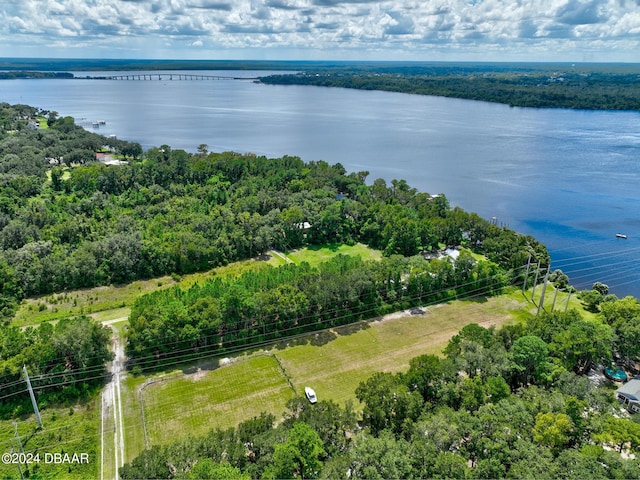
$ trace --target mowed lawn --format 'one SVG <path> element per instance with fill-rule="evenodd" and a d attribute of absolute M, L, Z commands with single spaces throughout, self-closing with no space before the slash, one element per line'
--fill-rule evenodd
<path fill-rule="evenodd" d="M 271 355 L 261 354 L 237 361 L 233 364 L 210 371 L 202 370 L 175 378 L 160 381 L 147 385 L 142 391 L 141 396 L 143 400 L 148 443 L 152 445 L 164 443 L 187 434 L 194 435 L 201 435 L 216 427 L 224 428 L 235 426 L 242 421 L 265 412 L 281 414 L 285 410 L 286 402 L 296 395 L 283 373 L 276 358 Z"/>
<path fill-rule="evenodd" d="M 354 256 L 359 256 L 364 260 L 380 260 L 382 257 L 382 252 L 371 248 L 360 243 L 354 245 L 336 244 L 329 244 L 318 246 L 309 246 L 303 249 L 287 252 L 285 255 L 295 263 L 298 264 L 304 261 L 315 267 L 323 262 L 327 261 L 339 254 Z"/>
<path fill-rule="evenodd" d="M 456 301 L 426 308 L 424 314 L 408 314 L 404 312 L 388 315 L 377 321 L 364 322 L 318 335 L 297 345 L 292 344 L 287 348 L 271 350 L 277 355 L 298 393 L 302 395 L 305 386 L 311 386 L 315 390 L 319 400 L 330 399 L 341 404 L 351 400 L 356 403 L 355 390 L 360 383 L 377 371 L 398 372 L 407 370 L 411 358 L 424 354 L 440 354 L 450 338 L 468 323 L 477 323 L 486 327 L 514 322 L 530 304 L 511 295 L 475 301 Z M 327 337 L 332 339 L 324 344 Z"/>
<path fill-rule="evenodd" d="M 535 308 L 518 293 L 485 299 L 458 301 L 426 308 L 423 314 L 396 313 L 379 319 L 289 340 L 264 351 L 232 361 L 227 365 L 211 370 L 202 369 L 190 374 L 183 374 L 146 385 L 138 396 L 143 399 L 147 439 L 150 446 L 185 436 L 203 434 L 214 428 L 227 428 L 265 412 L 271 413 L 280 418 L 289 399 L 297 395 L 302 396 L 306 385 L 316 390 L 319 400 L 332 400 L 341 404 L 351 401 L 359 408 L 354 392 L 358 385 L 376 371 L 396 372 L 406 370 L 411 358 L 426 353 L 439 354 L 452 336 L 468 323 L 478 323 L 486 327 L 516 322 L 522 315 L 522 311 Z"/>

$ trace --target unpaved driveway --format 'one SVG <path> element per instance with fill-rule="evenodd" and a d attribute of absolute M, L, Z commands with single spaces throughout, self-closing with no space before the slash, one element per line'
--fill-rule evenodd
<path fill-rule="evenodd" d="M 118 330 L 111 325 L 123 319 L 117 319 L 102 323 L 112 327 L 112 349 L 115 357 L 108 367 L 111 374 L 111 378 L 104 388 L 102 394 L 101 443 L 102 447 L 101 472 L 101 480 L 105 479 L 105 465 L 113 465 L 107 471 L 115 471 L 114 478 L 119 479 L 119 469 L 124 463 L 124 435 L 122 413 L 122 404 L 120 390 L 120 382 L 123 374 L 126 358 L 122 341 Z M 105 458 L 105 445 L 113 434 L 113 458 Z M 105 425 L 110 425 L 113 418 L 113 430 L 105 429 Z"/>

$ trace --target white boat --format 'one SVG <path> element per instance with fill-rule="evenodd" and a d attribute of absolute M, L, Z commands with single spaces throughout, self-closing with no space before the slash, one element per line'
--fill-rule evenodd
<path fill-rule="evenodd" d="M 309 402 L 313 404 L 317 402 L 317 398 L 314 390 L 310 387 L 305 387 L 305 395 L 309 401 Z"/>
<path fill-rule="evenodd" d="M 618 233 L 616 235 L 617 238 L 627 239 L 627 235 L 626 234 Z"/>

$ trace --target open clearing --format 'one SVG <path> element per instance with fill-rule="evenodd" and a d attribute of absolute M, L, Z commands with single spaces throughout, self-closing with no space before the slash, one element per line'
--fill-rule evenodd
<path fill-rule="evenodd" d="M 205 272 L 179 276 L 167 276 L 146 280 L 138 280 L 126 285 L 104 286 L 58 293 L 37 297 L 29 298 L 23 301 L 11 324 L 21 326 L 36 325 L 45 321 L 55 321 L 65 317 L 86 314 L 91 316 L 100 322 L 130 315 L 130 307 L 139 296 L 153 291 L 167 288 L 177 285 L 187 288 L 195 283 L 211 278 L 217 275 L 237 275 L 248 270 L 254 270 L 269 265 L 277 266 L 285 262 L 277 258 L 268 257 L 266 261 L 256 260 L 248 260 L 234 263 Z"/>
<path fill-rule="evenodd" d="M 287 381 L 276 358 L 270 355 L 258 355 L 240 361 L 232 366 L 224 367 L 214 371 L 199 370 L 194 373 L 145 385 L 142 390 L 148 443 L 152 445 L 169 441 L 187 432 L 193 435 L 204 434 L 214 426 L 225 427 L 234 426 L 247 418 L 245 413 L 255 411 L 256 416 L 262 411 L 282 413 L 288 400 L 296 395 Z"/>
<path fill-rule="evenodd" d="M 336 244 L 332 244 L 317 246 L 309 246 L 303 249 L 291 251 L 286 254 L 294 263 L 298 264 L 304 261 L 315 267 L 325 261 L 326 261 L 339 254 L 354 256 L 359 256 L 364 260 L 380 260 L 382 257 L 382 252 L 373 249 L 360 243 L 354 245 Z"/>
<path fill-rule="evenodd" d="M 130 391 L 127 397 L 137 403 L 137 408 L 131 409 L 130 414 L 139 417 L 126 422 L 125 432 L 138 440 L 126 438 L 126 444 L 137 443 L 141 449 L 140 438 L 145 436 L 140 419 L 143 406 L 147 445 L 163 443 L 185 436 L 203 434 L 212 429 L 230 427 L 265 412 L 274 414 L 278 419 L 284 411 L 287 400 L 296 395 L 302 396 L 305 385 L 313 386 L 320 400 L 332 400 L 342 404 L 352 400 L 358 406 L 354 393 L 358 384 L 377 371 L 395 372 L 405 370 L 411 358 L 426 353 L 438 354 L 452 336 L 468 323 L 478 323 L 486 327 L 516 322 L 522 315 L 522 310 L 536 310 L 519 292 L 494 298 L 458 301 L 426 308 L 423 313 L 400 312 L 375 320 L 307 335 L 275 345 L 266 351 L 260 351 L 193 369 L 165 374 L 155 379 L 133 379 L 128 388 L 136 389 L 136 394 Z"/>
<path fill-rule="evenodd" d="M 320 400 L 330 399 L 341 404 L 351 401 L 359 408 L 354 392 L 359 383 L 377 371 L 397 372 L 406 369 L 411 358 L 424 353 L 440 353 L 447 342 L 464 325 L 473 322 L 486 326 L 517 322 L 536 312 L 536 307 L 515 288 L 511 293 L 494 298 L 459 301 L 428 307 L 424 313 L 400 312 L 378 319 L 287 340 L 263 350 L 240 354 L 219 364 L 219 360 L 203 360 L 200 364 L 146 376 L 134 377 L 128 374 L 121 375 L 122 421 L 125 448 L 113 440 L 117 430 L 109 404 L 101 423 L 99 395 L 95 400 L 96 408 L 84 409 L 85 415 L 72 415 L 83 432 L 79 438 L 84 450 L 95 451 L 94 461 L 105 465 L 101 473 L 106 479 L 116 475 L 114 457 L 118 450 L 118 464 L 131 461 L 146 447 L 171 441 L 187 435 L 201 435 L 213 428 L 227 428 L 267 411 L 280 418 L 289 399 L 297 395 L 302 396 L 305 386 L 313 386 Z M 176 285 L 184 288 L 218 275 L 239 275 L 245 271 L 305 261 L 314 266 L 338 254 L 358 255 L 365 259 L 381 259 L 380 253 L 360 244 L 351 246 L 329 245 L 298 250 L 278 255 L 273 251 L 259 259 L 238 262 L 206 272 L 134 282 L 126 286 L 104 287 L 63 293 L 24 301 L 13 323 L 24 326 L 84 313 L 124 334 L 131 305 L 140 294 Z M 50 434 L 50 419 L 42 432 L 31 436 L 31 441 L 45 441 L 41 448 L 56 445 L 68 447 L 70 443 Z M 568 303 L 568 308 L 576 308 L 587 318 L 595 316 L 583 310 L 579 301 L 574 294 Z M 8 441 L 14 428 L 11 422 L 1 421 L 0 427 Z M 45 407 L 42 415 L 64 416 L 65 409 Z M 19 430 L 30 424 L 33 433 L 35 420 L 28 414 L 21 418 Z M 545 296 L 545 306 L 548 311 L 556 294 L 550 285 Z M 556 309 L 563 310 L 567 304 L 566 292 L 557 295 Z M 54 422 L 56 433 L 63 430 Z M 542 292 L 538 286 L 536 302 Z M 93 461 L 90 468 L 99 469 Z M 88 470 L 79 470 L 80 477 Z"/>
<path fill-rule="evenodd" d="M 24 414 L 16 421 L 4 420 L 0 422 L 0 452 L 6 453 L 23 451 L 27 454 L 40 454 L 42 461 L 20 466 L 24 479 L 36 475 L 40 478 L 58 478 L 82 480 L 96 478 L 100 478 L 100 464 L 101 460 L 100 443 L 100 394 L 90 400 L 72 405 L 41 408 L 42 428 L 38 427 L 33 411 L 27 407 Z M 88 453 L 88 463 L 77 464 L 45 462 L 45 453 L 53 454 L 58 453 Z M 0 463 L 0 478 L 20 479 L 21 475 L 17 464 Z M 109 428 L 108 424 L 103 428 Z"/>
<path fill-rule="evenodd" d="M 274 345 L 265 351 L 241 354 L 226 361 L 211 360 L 172 371 L 137 377 L 125 373 L 121 378 L 122 413 L 124 430 L 124 462 L 129 462 L 148 446 L 171 441 L 189 434 L 196 435 L 205 433 L 211 429 L 231 427 L 264 411 L 280 417 L 288 400 L 296 395 L 302 396 L 304 387 L 308 385 L 315 389 L 320 400 L 330 399 L 342 404 L 352 400 L 359 409 L 354 393 L 358 384 L 377 371 L 399 371 L 407 369 L 409 358 L 426 353 L 439 353 L 450 338 L 464 325 L 473 322 L 488 326 L 520 321 L 536 311 L 536 307 L 525 298 L 519 290 L 512 289 L 510 293 L 493 298 L 458 301 L 427 307 L 424 314 L 411 315 L 409 311 L 390 314 L 381 319 L 310 334 Z M 31 437 L 24 447 L 27 452 L 37 444 L 42 451 L 56 451 L 60 448 L 94 452 L 89 470 L 74 471 L 80 478 L 99 476 L 99 464 L 103 454 L 106 465 L 105 479 L 114 475 L 114 419 L 110 410 L 100 425 L 100 396 L 83 408 L 75 407 L 72 416 L 69 408 L 45 407 L 41 409 L 46 427 L 35 435 L 35 418 L 27 413 L 18 423 L 20 437 Z M 10 452 L 14 427 L 11 421 L 1 421 L 0 432 L 4 432 L 4 449 Z M 113 318 L 109 323 L 121 331 L 125 325 L 120 308 L 102 315 L 101 320 Z M 564 310 L 567 294 L 558 294 L 556 309 Z M 549 286 L 544 304 L 549 310 L 553 297 L 553 291 Z M 576 308 L 585 316 L 574 294 L 569 303 L 569 308 Z M 18 471 L 0 467 L 4 475 L 17 475 Z M 101 431 L 107 433 L 100 453 Z"/>
<path fill-rule="evenodd" d="M 100 322 L 130 315 L 130 307 L 139 296 L 153 291 L 178 285 L 186 289 L 192 285 L 220 275 L 237 276 L 247 271 L 264 268 L 268 265 L 277 266 L 287 263 L 286 259 L 271 252 L 259 258 L 241 261 L 207 271 L 180 276 L 167 276 L 146 280 L 140 280 L 124 285 L 115 285 L 76 290 L 29 298 L 23 301 L 11 324 L 19 326 L 36 325 L 45 321 L 55 321 L 70 316 L 88 314 Z M 305 261 L 315 266 L 338 254 L 360 256 L 364 259 L 381 259 L 381 253 L 362 244 L 358 244 L 351 246 L 339 244 L 330 244 L 319 246 L 312 246 L 284 254 L 295 263 Z"/>

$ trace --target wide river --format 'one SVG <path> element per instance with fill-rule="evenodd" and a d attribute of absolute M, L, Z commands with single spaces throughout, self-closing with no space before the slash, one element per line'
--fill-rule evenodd
<path fill-rule="evenodd" d="M 8 80 L 0 82 L 0 102 L 28 104 L 76 118 L 76 122 L 91 129 L 93 120 L 106 122 L 96 132 L 138 142 L 145 148 L 164 144 L 194 152 L 200 144 L 207 144 L 210 151 L 252 152 L 267 156 L 298 155 L 304 160 L 324 160 L 332 164 L 339 162 L 349 171 L 369 170 L 368 184 L 376 178 L 404 179 L 421 191 L 446 194 L 451 203 L 535 237 L 547 245 L 552 255 L 552 269 L 561 268 L 577 288 L 590 288 L 594 281 L 604 281 L 616 295 L 640 295 L 640 112 L 587 111 L 516 108 L 490 103 L 394 93 L 304 86 L 268 86 L 248 80 L 135 80 Z M 209 72 L 197 74 L 252 77 L 269 72 Z M 628 235 L 627 239 L 616 238 L 616 232 Z"/>

